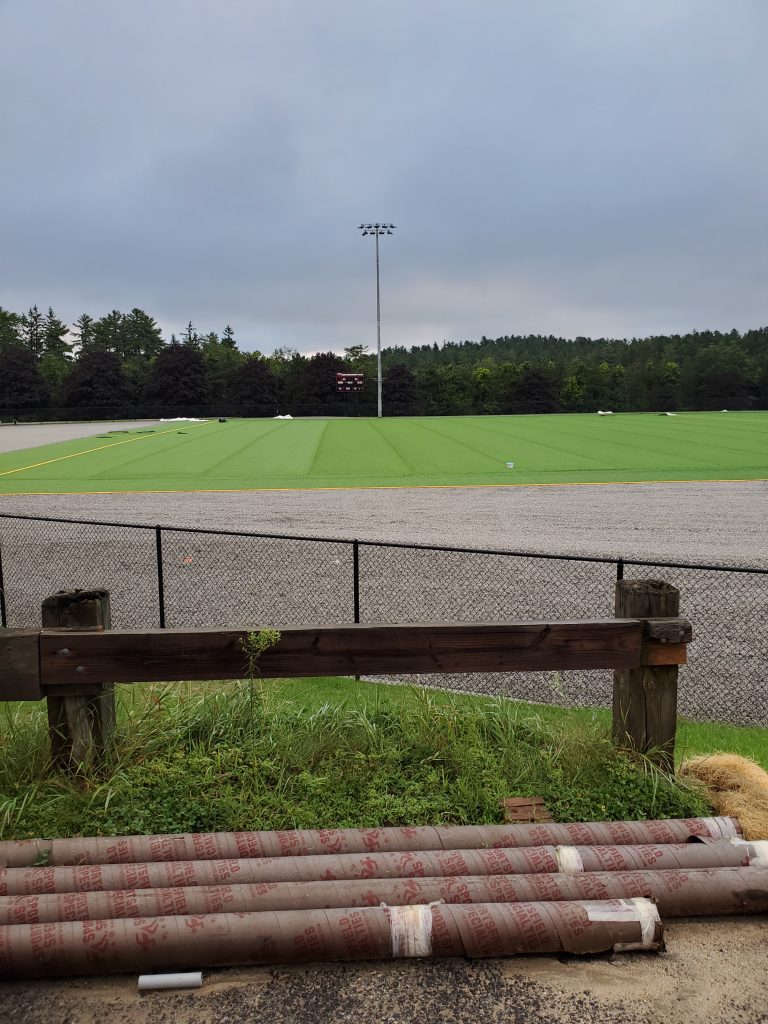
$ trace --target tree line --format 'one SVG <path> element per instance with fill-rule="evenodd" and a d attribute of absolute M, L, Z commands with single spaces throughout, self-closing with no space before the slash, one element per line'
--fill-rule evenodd
<path fill-rule="evenodd" d="M 169 415 L 376 415 L 376 357 L 363 345 L 307 356 L 285 347 L 268 354 L 241 351 L 231 326 L 217 332 L 199 333 L 190 321 L 184 330 L 166 340 L 154 319 L 138 307 L 126 313 L 115 310 L 97 319 L 85 313 L 70 328 L 49 308 L 46 314 L 34 306 L 22 314 L 0 308 L 0 416 L 5 419 L 131 417 Z M 384 349 L 382 353 L 384 414 L 388 415 L 441 415 L 663 410 L 768 409 L 768 326 L 742 333 L 709 331 L 628 339 L 561 338 L 533 335 Z M 367 385 L 362 393 L 339 393 L 336 389 L 336 372 L 363 371 Z"/>

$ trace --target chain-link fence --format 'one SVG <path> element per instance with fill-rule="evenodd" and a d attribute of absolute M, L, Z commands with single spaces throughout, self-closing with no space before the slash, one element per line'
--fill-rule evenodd
<path fill-rule="evenodd" d="M 342 622 L 519 621 L 613 617 L 615 580 L 621 576 L 664 579 L 681 590 L 681 611 L 694 625 L 694 643 L 689 646 L 690 663 L 681 670 L 679 693 L 680 713 L 691 718 L 768 725 L 768 569 L 653 563 L 594 558 L 178 528 L 4 515 L 0 516 L 0 617 L 4 626 L 37 627 L 42 599 L 60 589 L 103 587 L 110 590 L 115 627 L 281 626 Z M 551 703 L 585 706 L 609 706 L 611 698 L 611 672 L 582 670 L 557 673 L 434 674 L 417 678 L 423 685 Z"/>

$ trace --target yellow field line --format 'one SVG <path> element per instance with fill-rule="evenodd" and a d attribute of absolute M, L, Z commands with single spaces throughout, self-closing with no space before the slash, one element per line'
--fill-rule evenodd
<path fill-rule="evenodd" d="M 385 489 L 407 490 L 414 489 L 470 489 L 487 488 L 595 486 L 694 483 L 712 484 L 742 482 L 756 483 L 761 482 L 768 483 L 768 478 L 739 478 L 701 479 L 588 481 L 527 483 L 448 484 L 440 485 L 379 485 L 296 487 L 211 488 L 196 488 L 132 490 L 78 491 L 37 492 L 33 491 L 11 492 L 0 492 L 0 496 L 10 497 L 25 496 L 67 496 L 153 494 L 197 494 L 212 493 L 216 494 L 233 493 L 316 491 L 351 491 Z"/>
<path fill-rule="evenodd" d="M 32 464 L 14 469 L 0 472 L 0 477 L 6 476 L 58 462 L 121 445 L 164 435 L 178 429 L 179 428 L 175 427 L 167 430 L 145 434 L 112 443 L 108 445 L 100 446 L 82 451 Z M 129 492 L 119 492 L 91 492 L 94 493 L 131 493 Z M 90 493 L 88 492 L 62 492 L 65 493 Z"/>

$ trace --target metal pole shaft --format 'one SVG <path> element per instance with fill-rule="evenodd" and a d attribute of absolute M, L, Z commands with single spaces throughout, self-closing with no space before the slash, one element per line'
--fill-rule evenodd
<path fill-rule="evenodd" d="M 359 579 L 359 543 L 356 538 L 353 542 L 353 607 L 354 623 L 360 623 L 360 602 Z"/>
<path fill-rule="evenodd" d="M 375 233 L 376 255 L 376 278 L 377 300 L 377 401 L 378 417 L 382 418 L 382 379 L 381 356 L 380 302 L 380 284 L 379 261 L 379 233 L 377 229 Z"/>
<path fill-rule="evenodd" d="M 158 525 L 155 529 L 156 557 L 157 571 L 158 599 L 159 621 L 159 625 L 161 629 L 166 628 L 165 609 L 164 580 L 163 555 L 162 548 L 162 528 Z"/>
<path fill-rule="evenodd" d="M 7 613 L 5 595 L 5 588 L 3 574 L 2 557 L 2 553 L 0 549 L 0 627 L 5 628 L 7 627 Z"/>

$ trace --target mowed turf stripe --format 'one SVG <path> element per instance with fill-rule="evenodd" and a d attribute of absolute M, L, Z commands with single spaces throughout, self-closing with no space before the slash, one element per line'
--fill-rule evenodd
<path fill-rule="evenodd" d="M 183 481 L 191 477 L 198 478 L 202 486 L 208 480 L 235 479 L 239 477 L 246 483 L 252 475 L 254 465 L 267 474 L 274 472 L 286 473 L 286 459 L 290 457 L 279 437 L 283 422 L 259 421 L 236 423 L 231 431 L 223 434 L 214 429 L 203 438 L 188 438 L 136 465 L 135 471 L 125 472 L 126 466 L 116 466 L 112 475 L 114 480 L 127 479 L 147 480 L 154 476 Z M 318 425 L 299 424 L 300 436 L 313 435 Z M 292 432 L 297 451 L 301 451 L 304 446 L 297 444 L 299 438 Z M 187 448 L 191 439 L 193 446 Z"/>
<path fill-rule="evenodd" d="M 318 470 L 317 476 L 341 475 L 357 480 L 360 476 L 395 477 L 411 476 L 415 469 L 406 456 L 393 442 L 392 437 L 387 437 L 378 420 L 361 420 L 359 429 L 354 432 L 347 430 L 345 422 L 331 421 L 324 437 L 324 443 L 313 464 L 313 468 Z"/>
<path fill-rule="evenodd" d="M 583 451 L 575 450 L 571 447 L 565 447 L 551 444 L 541 439 L 539 434 L 534 439 L 523 433 L 517 433 L 513 434 L 503 431 L 486 430 L 483 424 L 473 422 L 468 429 L 490 433 L 505 438 L 505 447 L 499 449 L 497 468 L 508 461 L 513 461 L 518 468 L 527 471 L 526 456 L 533 456 L 534 460 L 537 448 L 551 459 L 550 452 L 555 452 L 559 456 L 566 456 L 577 463 L 586 470 L 590 469 L 592 464 L 604 469 L 604 464 L 595 456 L 586 455 Z M 522 447 L 513 449 L 514 443 L 519 443 Z M 540 458 L 536 464 L 541 465 Z M 442 436 L 450 437 L 450 433 Z"/>
<path fill-rule="evenodd" d="M 639 433 L 636 429 L 632 431 L 621 430 L 622 435 L 632 439 L 625 441 L 601 434 L 579 432 L 577 441 L 597 441 L 600 449 L 600 456 L 585 454 L 583 450 L 575 451 L 573 449 L 547 443 L 538 436 L 534 439 L 524 435 L 517 435 L 521 443 L 531 448 L 539 447 L 566 454 L 570 453 L 588 469 L 593 465 L 597 465 L 602 469 L 607 470 L 619 468 L 606 457 L 610 452 L 615 450 L 622 460 L 621 469 L 642 469 L 647 467 L 652 470 L 657 464 L 658 460 L 648 458 L 648 454 L 663 455 L 667 461 L 671 455 L 675 469 L 696 468 L 696 464 L 707 469 L 711 464 L 697 458 L 679 453 L 679 444 L 672 443 L 667 447 L 652 447 L 647 444 L 638 447 L 638 440 L 642 437 L 651 437 L 655 443 L 659 439 L 653 434 Z M 515 462 L 522 471 L 530 470 L 525 458 L 526 453 L 524 449 Z M 605 429 L 612 429 L 613 423 Z M 487 429 L 480 425 L 477 429 Z"/>

